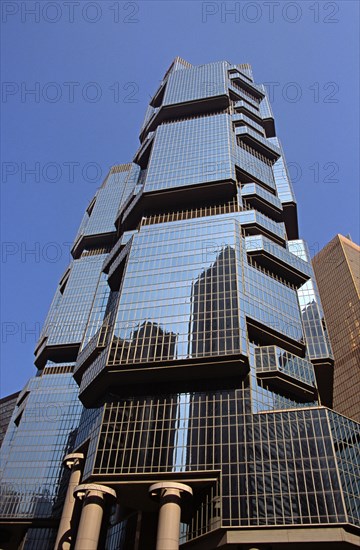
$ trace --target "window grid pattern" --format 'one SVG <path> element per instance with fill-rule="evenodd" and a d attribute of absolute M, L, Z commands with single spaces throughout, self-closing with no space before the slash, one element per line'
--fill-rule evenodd
<path fill-rule="evenodd" d="M 278 332 L 283 334 L 296 341 L 301 341 L 303 334 L 302 322 L 297 297 L 296 290 L 272 278 L 250 265 L 245 265 L 243 274 L 244 286 L 244 293 L 240 298 L 240 305 L 248 317 L 254 319 Z"/>
<path fill-rule="evenodd" d="M 316 287 L 314 274 L 311 279 L 302 285 L 297 291 L 300 305 L 308 354 L 311 359 L 332 358 L 332 353 L 325 328 L 324 319 Z"/>
<path fill-rule="evenodd" d="M 305 283 L 297 290 L 298 298 L 301 310 L 308 355 L 311 360 L 324 358 L 327 359 L 332 358 L 332 352 L 324 320 L 324 316 L 321 304 L 318 290 L 312 266 L 309 252 L 306 244 L 303 240 L 299 239 L 298 240 L 288 241 L 288 249 L 293 254 L 308 262 L 311 275 L 311 279 Z"/>
<path fill-rule="evenodd" d="M 309 263 L 297 257 L 289 251 L 271 241 L 271 240 L 263 236 L 247 236 L 245 240 L 246 248 L 248 252 L 256 250 L 263 250 L 270 254 L 282 262 L 294 268 L 301 273 L 309 277 L 313 274 L 312 269 Z"/>
<path fill-rule="evenodd" d="M 292 186 L 290 177 L 281 144 L 277 137 L 268 138 L 270 143 L 274 144 L 281 151 L 281 155 L 279 159 L 274 163 L 273 168 L 274 177 L 277 191 L 279 197 L 282 203 L 286 203 L 291 202 L 296 204 L 294 192 Z"/>
<path fill-rule="evenodd" d="M 256 194 L 267 202 L 274 206 L 278 209 L 282 209 L 281 201 L 279 200 L 278 196 L 271 193 L 259 185 L 255 183 L 248 183 L 243 185 L 241 189 L 241 196 L 246 197 L 250 195 Z"/>
<path fill-rule="evenodd" d="M 263 346 L 265 347 L 260 347 L 255 350 L 255 355 L 256 371 L 259 373 L 264 373 L 280 371 L 287 375 L 315 388 L 316 386 L 316 382 L 314 368 L 311 362 L 288 352 L 276 346 Z"/>
<path fill-rule="evenodd" d="M 2 462 L 0 512 L 1 517 L 10 518 L 15 516 L 25 518 L 58 516 L 61 512 L 66 484 L 68 479 L 66 475 L 61 479 L 62 461 L 64 457 L 73 447 L 83 405 L 77 400 L 78 388 L 71 373 L 35 377 L 30 380 L 28 387 L 29 394 L 19 424 L 15 425 L 14 420 L 17 414 L 15 410 L 8 432 L 0 452 Z"/>
<path fill-rule="evenodd" d="M 255 108 L 259 106 L 259 100 L 254 96 L 248 92 L 243 88 L 234 83 L 233 81 L 229 79 L 229 81 L 228 86 L 229 90 L 233 92 L 233 94 L 230 94 L 230 98 L 234 93 L 237 99 L 242 99 L 248 103 L 253 107 L 255 107 Z"/>
<path fill-rule="evenodd" d="M 104 253 L 96 256 L 85 256 L 73 262 L 69 278 L 60 301 L 47 327 L 46 333 L 48 336 L 48 345 L 52 345 L 77 343 L 81 343 L 86 329 L 94 298 L 101 273 L 102 265 L 106 256 Z"/>
<path fill-rule="evenodd" d="M 256 140 L 259 143 L 266 147 L 267 149 L 272 151 L 272 159 L 275 157 L 277 158 L 281 155 L 279 148 L 271 141 L 267 138 L 261 135 L 255 130 L 246 125 L 245 125 L 235 128 L 235 133 L 241 142 L 241 136 L 246 135 L 250 136 Z M 271 165 L 273 164 L 273 160 L 270 161 Z M 242 116 L 241 114 L 236 116 Z M 265 158 L 268 158 L 265 154 Z"/>
<path fill-rule="evenodd" d="M 227 62 L 218 62 L 189 68 L 185 70 L 178 71 L 174 71 L 169 77 L 163 101 L 163 105 L 170 105 L 212 97 L 227 94 L 226 84 L 227 78 L 226 70 Z"/>
<path fill-rule="evenodd" d="M 349 522 L 354 524 L 360 527 L 360 424 L 329 410 L 328 414 L 334 443 L 334 447 L 337 459 L 343 493 Z"/>
<path fill-rule="evenodd" d="M 110 289 L 107 282 L 107 276 L 103 273 L 101 273 L 100 278 L 91 309 L 89 320 L 82 346 L 84 348 L 86 345 L 101 327 L 103 323 L 106 310 L 110 293 Z"/>
<path fill-rule="evenodd" d="M 286 239 L 286 233 L 284 223 L 282 222 L 277 223 L 267 216 L 255 210 L 249 210 L 242 212 L 239 216 L 239 220 L 241 224 L 246 225 L 253 223 L 258 224 L 266 229 L 273 234 L 284 240 Z"/>
<path fill-rule="evenodd" d="M 238 109 L 245 109 L 249 112 L 253 114 L 258 118 L 260 119 L 262 118 L 260 113 L 258 107 L 254 107 L 251 103 L 250 105 L 247 101 L 241 100 L 237 100 L 239 101 L 233 101 L 231 102 L 232 106 L 235 111 Z"/>
<path fill-rule="evenodd" d="M 157 128 L 155 139 L 147 172 L 145 187 L 145 192 L 184 186 L 195 185 L 214 181 L 235 180 L 235 172 L 230 156 L 230 142 L 233 138 L 231 126 L 231 117 L 225 113 L 220 115 L 206 116 L 162 125 Z"/>
<path fill-rule="evenodd" d="M 312 409 L 253 415 L 247 425 L 246 436 L 244 444 L 245 457 L 244 472 L 240 476 L 240 484 L 244 489 L 243 502 L 239 502 L 242 525 L 266 525 L 340 523 L 346 521 L 341 495 L 339 480 L 326 413 L 326 409 Z M 233 509 L 229 515 L 228 522 L 224 517 L 226 525 L 236 525 L 238 517 Z"/>
<path fill-rule="evenodd" d="M 228 214 L 228 219 L 214 217 L 189 220 L 186 225 L 179 222 L 142 227 L 140 232 L 134 236 L 121 292 L 112 345 L 108 361 L 109 365 L 170 360 L 240 353 L 236 276 L 235 229 L 234 221 Z"/>
<path fill-rule="evenodd" d="M 108 233 L 115 232 L 115 222 L 119 208 L 128 198 L 135 188 L 140 172 L 140 167 L 134 164 L 129 166 L 128 170 L 122 171 L 110 172 L 104 184 L 97 193 L 96 197 L 96 201 L 87 224 L 83 231 L 83 235 L 97 235 L 103 233 Z"/>
<path fill-rule="evenodd" d="M 126 550 L 132 547 L 135 539 L 136 533 L 136 526 L 138 514 L 135 512 L 122 521 L 113 525 L 108 528 L 105 546 L 106 550 Z"/>
<path fill-rule="evenodd" d="M 56 290 L 43 326 L 40 335 L 39 339 L 36 346 L 39 346 L 40 342 L 47 336 L 51 327 L 54 323 L 59 305 L 61 304 L 62 298 L 62 294 L 60 290 L 60 284 Z"/>
<path fill-rule="evenodd" d="M 182 523 L 180 533 L 180 543 L 184 543 L 195 538 L 205 534 L 221 526 L 221 509 L 220 484 L 216 482 L 216 484 L 206 488 L 199 493 L 195 493 L 192 504 L 193 512 L 191 520 L 189 523 Z"/>
<path fill-rule="evenodd" d="M 269 187 L 274 190 L 276 189 L 272 166 L 267 159 L 245 144 L 240 142 L 234 151 L 234 162 L 240 169 Z"/>
<path fill-rule="evenodd" d="M 242 113 L 237 113 L 232 115 L 232 120 L 235 126 L 238 126 L 238 123 L 244 123 L 248 126 L 252 127 L 257 133 L 256 135 L 260 134 L 260 135 L 264 137 L 265 135 L 264 127 L 257 123 L 252 119 Z"/>
<path fill-rule="evenodd" d="M 234 449 L 231 444 L 237 442 L 237 411 L 242 409 L 243 403 L 239 402 L 234 391 L 230 392 L 209 392 L 146 396 L 106 403 L 99 439 L 93 474 L 128 474 L 195 471 L 208 470 L 219 470 L 224 463 L 229 464 L 230 455 L 234 457 Z"/>
<path fill-rule="evenodd" d="M 270 101 L 269 101 L 266 87 L 262 84 L 259 85 L 260 90 L 264 93 L 264 97 L 260 103 L 259 107 L 260 109 L 261 117 L 264 119 L 274 118 L 272 110 Z"/>
<path fill-rule="evenodd" d="M 313 263 L 318 287 L 320 292 L 326 318 L 326 324 L 334 354 L 334 371 L 333 408 L 342 414 L 360 422 L 360 314 L 360 247 L 347 238 L 337 234 L 313 259 Z M 339 292 L 339 284 L 341 280 L 341 292 Z"/>
<path fill-rule="evenodd" d="M 201 510 L 194 514 L 192 524 L 182 534 L 189 539 L 215 527 L 220 516 L 224 527 L 267 525 L 333 524 L 346 521 L 337 466 L 325 408 L 316 407 L 289 411 L 249 414 L 249 395 L 248 380 L 244 380 L 241 390 L 208 391 L 183 394 L 155 395 L 106 403 L 93 474 L 111 475 L 221 470 L 221 498 L 219 507 L 213 494 L 198 503 Z"/>
<path fill-rule="evenodd" d="M 236 389 L 203 381 L 202 391 L 166 392 L 123 398 L 109 395 L 104 406 L 83 410 L 77 398 L 78 390 L 69 371 L 73 366 L 48 363 L 43 376 L 32 379 L 2 448 L 5 457 L 0 512 L 5 517 L 58 517 L 69 473 L 62 478 L 61 463 L 64 455 L 75 448 L 87 448 L 84 479 L 92 475 L 112 476 L 172 473 L 215 471 L 220 483 L 195 496 L 192 522 L 181 527 L 183 543 L 222 525 L 226 527 L 280 525 L 334 524 L 346 521 L 359 525 L 359 425 L 312 403 L 298 403 L 294 397 L 266 388 L 256 376 L 257 342 L 248 342 L 246 318 L 251 318 L 301 344 L 308 344 L 307 358 L 330 357 L 316 285 L 311 280 L 297 291 L 249 262 L 246 252 L 245 231 L 251 232 L 254 224 L 266 229 L 276 241 L 286 241 L 285 226 L 256 211 L 227 213 L 221 210 L 207 213 L 205 218 L 182 213 L 180 217 L 144 219 L 126 250 L 126 264 L 120 293 L 109 293 L 105 276 L 101 273 L 106 250 L 92 248 L 72 264 L 70 273 L 55 296 L 44 331 L 50 345 L 74 343 L 90 341 L 110 311 L 110 326 L 116 319 L 111 349 L 105 349 L 85 372 L 80 389 L 87 387 L 106 366 L 239 354 L 249 354 L 250 371 Z M 116 215 L 123 212 L 123 220 L 147 190 L 151 192 L 232 179 L 235 183 L 237 169 L 241 183 L 254 188 L 262 198 L 280 209 L 279 197 L 282 202 L 295 202 L 283 155 L 275 164 L 245 143 L 237 144 L 232 120 L 244 122 L 260 132 L 263 128 L 245 115 L 231 115 L 225 112 L 164 123 L 148 138 L 154 141 L 147 170 L 134 164 L 113 168 L 86 212 L 77 237 L 114 232 Z M 179 60 L 169 74 L 164 104 L 173 104 L 226 94 L 244 99 L 233 104 L 260 118 L 273 117 L 267 97 L 262 102 L 228 79 L 225 62 L 193 68 Z M 305 382 L 315 384 L 311 363 L 275 346 L 261 349 L 261 369 L 276 367 Z M 109 527 L 106 548 L 129 548 L 134 537 L 132 519 Z M 53 545 L 54 531 L 30 529 L 24 549 L 44 550 Z M 293 266 L 311 262 L 309 256 L 289 243 L 290 259 L 285 248 L 272 245 L 281 260 Z M 281 148 L 278 138 L 268 138 L 269 143 Z M 149 108 L 145 123 L 158 109 Z M 111 269 L 121 260 L 118 255 Z"/>
<path fill-rule="evenodd" d="M 21 547 L 22 550 L 48 550 L 53 547 L 54 547 L 57 533 L 57 529 L 45 528 L 30 528 L 27 532 Z"/>

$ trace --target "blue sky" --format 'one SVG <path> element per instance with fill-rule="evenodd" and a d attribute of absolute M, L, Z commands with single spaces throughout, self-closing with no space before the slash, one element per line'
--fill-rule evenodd
<path fill-rule="evenodd" d="M 266 83 L 271 92 L 277 132 L 283 144 L 297 196 L 301 237 L 306 239 L 313 254 L 337 233 L 349 234 L 359 243 L 359 5 L 357 1 L 318 2 L 242 1 L 235 2 L 97 1 L 2 1 L 2 92 L 1 203 L 2 255 L 1 314 L 2 342 L 0 392 L 4 395 L 17 390 L 34 374 L 33 353 L 36 337 L 43 322 L 59 279 L 69 261 L 69 250 L 84 210 L 112 164 L 129 162 L 138 146 L 138 134 L 148 101 L 172 60 L 178 55 L 195 65 L 220 60 L 252 64 L 256 81 Z"/>

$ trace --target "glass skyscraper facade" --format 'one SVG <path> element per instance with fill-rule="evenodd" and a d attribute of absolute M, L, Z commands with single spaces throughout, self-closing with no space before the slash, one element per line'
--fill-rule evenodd
<path fill-rule="evenodd" d="M 60 281 L 35 353 L 38 372 L 20 395 L 2 449 L 2 492 L 0 518 L 5 548 L 97 550 L 161 550 L 227 548 L 272 550 L 294 548 L 354 548 L 360 544 L 360 425 L 331 409 L 333 360 L 322 309 L 306 243 L 299 239 L 296 202 L 265 87 L 254 83 L 250 65 L 218 62 L 195 67 L 176 57 L 151 100 L 140 133 L 140 145 L 131 163 L 114 166 L 86 210 L 72 249 L 73 260 Z"/>
<path fill-rule="evenodd" d="M 4 397 L 0 399 L 0 449 L 12 415 L 12 414 L 16 404 L 18 396 L 20 392 L 17 392 L 10 395 Z"/>

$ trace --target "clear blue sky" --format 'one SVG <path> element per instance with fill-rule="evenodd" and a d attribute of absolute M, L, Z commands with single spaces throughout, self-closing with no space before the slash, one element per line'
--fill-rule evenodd
<path fill-rule="evenodd" d="M 97 2 L 32 1 L 24 2 L 2 0 L 2 146 L 1 151 L 2 265 L 2 315 L 1 396 L 16 391 L 34 374 L 33 355 L 35 336 L 43 322 L 59 279 L 69 261 L 69 250 L 85 208 L 111 165 L 130 161 L 138 145 L 138 134 L 148 101 L 174 57 L 179 55 L 195 65 L 223 59 L 235 63 L 251 62 L 257 82 L 271 83 L 277 132 L 284 146 L 297 197 L 301 236 L 308 241 L 313 254 L 337 233 L 349 234 L 359 243 L 359 79 L 359 2 L 347 0 L 332 2 L 250 2 L 152 1 L 122 2 L 101 0 Z"/>

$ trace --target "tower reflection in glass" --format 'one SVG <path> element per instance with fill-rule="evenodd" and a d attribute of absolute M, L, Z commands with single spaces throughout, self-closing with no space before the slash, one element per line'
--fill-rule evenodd
<path fill-rule="evenodd" d="M 105 549 L 155 548 L 163 527 L 157 511 L 168 503 L 182 507 L 180 544 L 192 543 L 191 548 L 219 548 L 219 529 L 236 547 L 252 532 L 250 543 L 281 550 L 274 532 L 291 526 L 294 540 L 312 548 L 324 543 L 322 527 L 328 528 L 326 542 L 336 543 L 340 524 L 343 539 L 349 524 L 357 542 L 360 516 L 357 482 L 359 478 L 359 425 L 330 410 L 332 403 L 332 355 L 307 247 L 298 234 L 296 202 L 265 88 L 254 82 L 250 65 L 218 62 L 195 67 L 176 57 L 150 102 L 140 134 L 140 146 L 131 163 L 114 166 L 86 210 L 72 249 L 73 260 L 62 277 L 36 350 L 37 375 L 20 395 L 3 447 L 1 516 L 9 537 L 14 537 L 13 520 L 23 527 L 18 542 L 25 549 L 48 549 L 54 543 L 69 473 L 60 467 L 67 453 L 82 454 L 83 514 L 91 491 L 97 491 L 102 513 L 96 546 Z M 41 403 L 54 402 L 61 405 L 64 416 L 47 431 L 44 417 L 34 426 L 28 418 L 37 394 Z M 78 518 L 72 519 L 70 532 L 62 534 L 79 547 Z M 316 534 L 304 538 L 304 529 L 316 526 Z M 293 546 L 289 538 L 282 550 Z M 34 443 L 34 430 L 41 434 Z"/>

